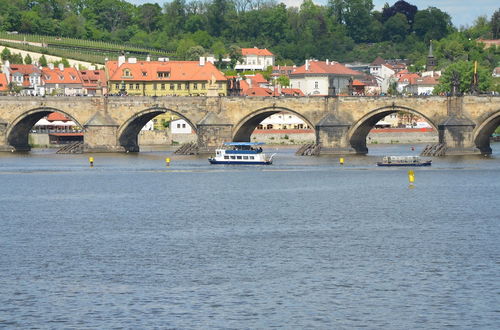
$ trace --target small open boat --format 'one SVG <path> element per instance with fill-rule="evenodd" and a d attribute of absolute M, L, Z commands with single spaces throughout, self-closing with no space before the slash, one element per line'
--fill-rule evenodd
<path fill-rule="evenodd" d="M 418 156 L 384 156 L 382 162 L 377 162 L 377 166 L 430 166 L 432 162 L 432 160 L 423 160 Z"/>

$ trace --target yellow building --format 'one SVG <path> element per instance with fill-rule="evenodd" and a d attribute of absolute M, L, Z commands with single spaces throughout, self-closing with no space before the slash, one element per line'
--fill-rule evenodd
<path fill-rule="evenodd" d="M 125 56 L 120 56 L 118 61 L 107 61 L 105 68 L 109 94 L 121 94 L 147 96 L 165 96 L 169 95 L 182 96 L 223 96 L 227 95 L 227 85 L 225 76 L 211 63 L 205 61 L 203 57 L 198 61 L 138 61 L 134 58 L 130 58 L 126 60 Z"/>

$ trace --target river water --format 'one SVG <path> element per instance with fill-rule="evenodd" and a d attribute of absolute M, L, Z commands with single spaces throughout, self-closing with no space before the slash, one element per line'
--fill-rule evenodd
<path fill-rule="evenodd" d="M 373 329 L 441 329 L 450 327 L 474 329 L 499 329 L 500 322 L 500 144 L 493 144 L 494 156 L 488 158 L 479 156 L 435 158 L 432 167 L 415 169 L 415 187 L 409 188 L 406 168 L 378 168 L 373 164 L 384 155 L 413 154 L 408 145 L 370 146 L 370 156 L 345 156 L 345 166 L 338 165 L 338 157 L 295 157 L 293 149 L 268 147 L 266 151 L 277 152 L 273 166 L 210 166 L 205 157 L 175 156 L 168 152 L 146 152 L 135 155 L 95 154 L 95 168 L 88 167 L 87 155 L 57 155 L 50 151 L 35 151 L 25 155 L 0 153 L 0 328 L 178 328 L 243 329 L 247 328 L 328 329 L 368 328 Z M 165 157 L 173 158 L 170 167 L 165 167 Z"/>

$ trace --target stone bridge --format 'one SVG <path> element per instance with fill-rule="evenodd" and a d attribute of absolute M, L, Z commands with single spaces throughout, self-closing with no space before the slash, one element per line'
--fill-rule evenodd
<path fill-rule="evenodd" d="M 0 151 L 29 151 L 28 135 L 33 125 L 41 118 L 52 112 L 60 112 L 84 128 L 84 150 L 88 152 L 139 152 L 138 133 L 147 122 L 159 114 L 169 111 L 177 114 L 188 121 L 197 134 L 199 150 L 208 152 L 223 142 L 232 141 L 249 141 L 253 131 L 265 117 L 281 111 L 286 111 L 297 115 L 315 129 L 317 143 L 321 144 L 323 153 L 367 153 L 366 137 L 370 130 L 380 119 L 394 112 L 404 111 L 423 117 L 439 132 L 439 140 L 448 147 L 447 154 L 491 153 L 489 136 L 500 123 L 500 97 L 478 96 L 449 97 L 260 97 L 49 97 L 25 97 L 5 96 L 0 98 Z"/>

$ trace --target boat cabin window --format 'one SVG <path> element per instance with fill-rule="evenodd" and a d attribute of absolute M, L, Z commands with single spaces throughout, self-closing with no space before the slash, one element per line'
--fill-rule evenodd
<path fill-rule="evenodd" d="M 249 156 L 251 160 L 252 159 L 253 161 L 254 157 L 255 156 Z"/>
<path fill-rule="evenodd" d="M 235 156 L 230 156 L 231 159 L 235 159 Z"/>
<path fill-rule="evenodd" d="M 218 156 L 219 155 L 222 153 L 219 151 L 216 152 Z"/>
<path fill-rule="evenodd" d="M 242 159 L 242 156 L 237 156 L 237 159 Z"/>
<path fill-rule="evenodd" d="M 229 156 L 224 156 L 224 159 L 229 159 Z"/>
<path fill-rule="evenodd" d="M 248 156 L 243 156 L 243 159 L 248 160 Z"/>

